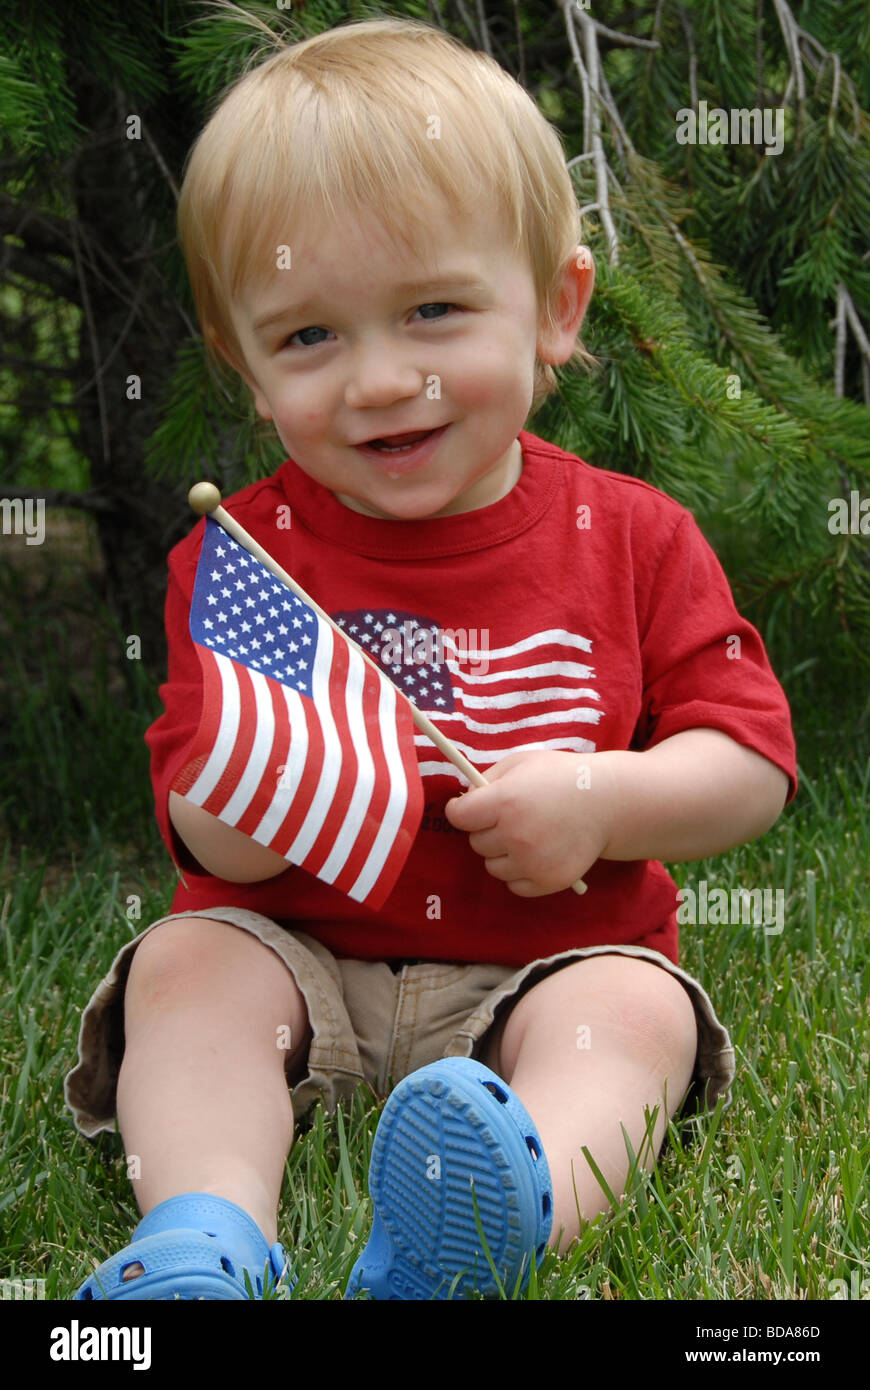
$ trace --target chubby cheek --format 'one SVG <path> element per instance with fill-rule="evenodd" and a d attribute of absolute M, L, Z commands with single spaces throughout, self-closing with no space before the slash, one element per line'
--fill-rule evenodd
<path fill-rule="evenodd" d="M 466 405 L 479 408 L 497 404 L 504 396 L 505 389 L 513 385 L 518 376 L 517 363 L 507 351 L 489 341 L 470 348 L 460 357 L 456 357 L 450 362 L 449 383 L 450 393 L 454 399 Z"/>
<path fill-rule="evenodd" d="M 465 369 L 451 374 L 451 381 L 456 383 L 454 399 L 467 408 L 489 413 L 494 411 L 499 417 L 512 412 L 512 407 L 522 414 L 521 402 L 531 401 L 533 390 L 534 360 L 524 345 L 516 344 L 513 352 L 507 344 L 505 348 L 483 349 L 467 362 Z"/>
<path fill-rule="evenodd" d="M 281 428 L 282 441 L 286 444 L 285 436 L 291 436 L 303 441 L 316 441 L 328 428 L 330 415 L 328 411 L 309 408 L 290 409 L 284 408 L 278 422 Z"/>

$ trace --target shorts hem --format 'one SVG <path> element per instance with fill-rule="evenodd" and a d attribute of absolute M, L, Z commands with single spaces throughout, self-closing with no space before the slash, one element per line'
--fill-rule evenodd
<path fill-rule="evenodd" d="M 299 1059 L 299 1077 L 287 1080 L 296 1119 L 300 1119 L 319 1098 L 330 1114 L 339 1100 L 348 1101 L 363 1082 L 380 1097 L 390 1076 L 396 1081 L 417 1067 L 444 1056 L 480 1056 L 491 1028 L 505 1020 L 510 1007 L 538 982 L 572 962 L 600 955 L 622 955 L 650 961 L 680 980 L 692 1000 L 699 1034 L 693 1076 L 679 1115 L 693 1105 L 711 1111 L 722 1098 L 727 1109 L 735 1071 L 734 1048 L 702 985 L 660 952 L 648 947 L 616 944 L 572 948 L 515 968 L 477 963 L 420 962 L 401 966 L 401 978 L 384 962 L 339 960 L 318 940 L 247 909 L 220 907 L 167 914 L 121 947 L 83 1012 L 78 1039 L 79 1062 L 64 1079 L 64 1097 L 77 1129 L 89 1139 L 102 1132 L 117 1133 L 115 1109 L 117 1081 L 124 1050 L 123 997 L 133 956 L 141 941 L 157 926 L 186 918 L 203 918 L 245 929 L 282 958 L 305 1001 L 312 1033 L 306 1060 Z M 381 1026 L 390 1007 L 394 1007 L 392 1035 Z M 379 1053 L 374 1039 L 379 1027 L 383 1047 Z M 407 1020 L 407 1031 L 400 1036 L 399 1017 Z"/>

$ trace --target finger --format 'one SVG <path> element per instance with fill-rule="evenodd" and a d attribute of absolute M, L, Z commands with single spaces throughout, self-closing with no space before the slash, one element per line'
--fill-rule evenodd
<path fill-rule="evenodd" d="M 544 888 L 528 879 L 511 880 L 507 884 L 508 889 L 515 895 L 525 898 L 531 898 L 548 895 L 551 890 Z"/>
<path fill-rule="evenodd" d="M 517 875 L 517 868 L 512 862 L 509 855 L 503 854 L 502 855 L 485 859 L 484 866 L 487 872 L 493 877 L 506 882 Z"/>
<path fill-rule="evenodd" d="M 472 832 L 469 836 L 469 844 L 474 851 L 486 859 L 496 859 L 507 856 L 508 852 L 505 848 L 504 840 L 496 827 L 480 831 Z"/>
<path fill-rule="evenodd" d="M 485 867 L 490 874 L 504 883 L 514 895 L 529 898 L 546 895 L 550 891 L 529 879 L 515 876 L 517 872 L 516 866 L 511 862 L 510 857 L 506 855 L 496 859 L 489 859 L 485 861 Z"/>
<path fill-rule="evenodd" d="M 446 801 L 445 814 L 452 825 L 459 830 L 472 831 L 481 831 L 494 828 L 497 820 L 496 810 L 497 800 L 497 793 L 486 788 L 477 788 Z"/>

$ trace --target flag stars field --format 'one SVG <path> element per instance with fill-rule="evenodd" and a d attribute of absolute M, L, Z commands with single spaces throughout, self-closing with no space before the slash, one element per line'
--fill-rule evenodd
<path fill-rule="evenodd" d="M 270 596 L 284 592 L 283 585 L 274 584 L 247 595 L 244 606 L 255 610 L 251 615 L 255 627 L 266 627 L 268 620 L 280 618 L 282 611 L 292 611 L 294 605 L 304 610 L 304 617 L 294 616 L 292 620 L 294 628 L 301 629 L 305 624 L 314 622 L 315 618 L 298 597 L 283 600 L 280 610 Z M 260 652 L 263 644 L 255 637 L 248 644 L 225 648 L 230 657 L 247 657 L 250 652 Z M 271 656 L 266 652 L 249 663 L 255 668 L 284 661 L 285 651 L 276 647 Z M 205 639 L 206 644 L 213 647 L 217 644 L 237 643 L 238 631 L 234 628 L 227 628 L 225 635 L 218 633 Z M 289 632 L 287 625 L 283 622 L 276 625 L 277 634 L 269 627 L 261 634 L 265 642 L 274 644 L 280 636 L 286 636 Z M 231 598 L 232 590 L 223 587 L 205 595 L 205 600 L 211 608 L 217 606 L 221 598 Z M 274 674 L 292 679 L 298 672 L 308 670 L 308 663 L 299 660 L 294 667 L 288 666 L 282 671 L 276 667 Z M 215 614 L 217 621 L 223 625 L 242 612 L 238 604 L 233 604 L 226 613 L 221 607 Z M 222 568 L 212 568 L 209 578 L 213 584 L 218 585 L 226 573 L 235 572 L 235 565 L 229 562 Z M 204 618 L 201 625 L 208 631 L 214 631 L 214 622 L 209 618 Z M 251 623 L 244 621 L 239 625 L 242 634 L 253 631 Z M 300 633 L 300 640 L 305 645 L 311 645 L 313 639 L 306 633 Z M 224 558 L 228 552 L 225 546 L 215 548 L 215 555 Z M 249 582 L 261 583 L 259 576 L 252 570 L 248 577 Z M 290 642 L 287 646 L 292 653 L 299 651 L 299 642 Z M 236 587 L 244 587 L 244 582 L 239 580 Z M 257 606 L 266 603 L 270 606 L 264 609 Z M 236 542 L 229 542 L 236 549 Z"/>

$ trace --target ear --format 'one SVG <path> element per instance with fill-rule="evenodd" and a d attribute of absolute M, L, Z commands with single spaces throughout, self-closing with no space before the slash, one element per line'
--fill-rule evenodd
<path fill-rule="evenodd" d="M 215 352 L 219 353 L 235 373 L 241 376 L 253 396 L 256 410 L 262 419 L 271 421 L 273 417 L 267 401 L 254 378 L 251 374 L 243 357 L 225 343 L 215 328 L 210 327 L 207 331 L 210 342 Z"/>
<path fill-rule="evenodd" d="M 590 249 L 584 246 L 577 246 L 572 256 L 564 268 L 558 301 L 555 328 L 542 327 L 538 335 L 537 354 L 543 361 L 553 364 L 562 364 L 568 361 L 576 346 L 576 338 L 579 331 L 594 288 L 595 273 L 594 262 Z"/>

